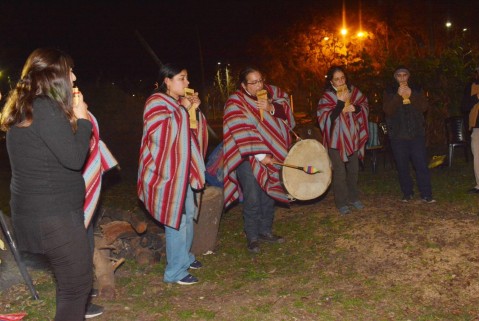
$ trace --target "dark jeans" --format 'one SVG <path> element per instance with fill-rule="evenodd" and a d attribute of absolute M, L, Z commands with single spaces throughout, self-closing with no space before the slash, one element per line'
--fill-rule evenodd
<path fill-rule="evenodd" d="M 333 171 L 332 187 L 333 187 L 334 196 L 336 207 L 339 208 L 346 206 L 350 203 L 355 202 L 359 200 L 358 180 L 359 166 L 358 153 L 356 152 L 349 156 L 347 162 L 343 161 L 340 156 L 339 150 L 333 149 L 329 149 L 328 152 L 331 160 Z"/>
<path fill-rule="evenodd" d="M 404 196 L 413 196 L 413 181 L 410 172 L 410 161 L 411 161 L 416 173 L 416 179 L 421 198 L 427 198 L 432 197 L 432 191 L 430 175 L 426 151 L 425 137 L 418 137 L 410 140 L 402 139 L 391 139 L 391 146 L 396 162 L 401 190 Z"/>
<path fill-rule="evenodd" d="M 50 217 L 40 223 L 42 232 L 42 242 L 45 254 L 49 261 L 56 280 L 56 312 L 55 321 L 84 321 L 86 305 L 92 285 L 92 262 L 91 251 L 83 221 L 83 210 L 69 213 L 63 216 Z"/>
<path fill-rule="evenodd" d="M 274 217 L 274 209 L 275 201 L 261 188 L 254 175 L 250 164 L 247 160 L 240 164 L 236 170 L 237 176 L 241 186 L 244 197 L 243 206 L 244 229 L 248 240 L 253 241 L 258 239 L 259 234 L 264 234 L 271 233 Z"/>

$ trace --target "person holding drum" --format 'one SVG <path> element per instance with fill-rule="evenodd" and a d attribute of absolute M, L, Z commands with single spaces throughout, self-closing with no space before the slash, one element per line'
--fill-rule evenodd
<path fill-rule="evenodd" d="M 289 203 L 288 195 L 280 183 L 280 168 L 272 162 L 283 162 L 288 153 L 289 148 L 292 142 L 289 132 L 295 125 L 294 119 L 288 95 L 279 88 L 265 83 L 263 75 L 257 68 L 247 67 L 241 71 L 239 76 L 240 88 L 230 96 L 226 103 L 223 122 L 224 188 L 224 203 L 226 209 L 242 196 L 243 200 L 243 207 L 244 229 L 247 240 L 247 249 L 254 254 L 260 252 L 259 242 L 280 243 L 284 242 L 283 238 L 272 233 L 275 201 Z"/>
<path fill-rule="evenodd" d="M 359 190 L 357 185 L 359 168 L 359 159 L 364 158 L 365 145 L 368 139 L 368 116 L 369 110 L 367 97 L 356 87 L 349 84 L 345 70 L 339 66 L 333 66 L 328 70 L 325 91 L 318 104 L 317 113 L 318 122 L 323 136 L 323 145 L 328 149 L 328 153 L 331 160 L 333 171 L 333 179 L 332 183 L 336 207 L 342 215 L 350 214 L 350 207 L 361 209 L 365 207 L 359 199 Z"/>

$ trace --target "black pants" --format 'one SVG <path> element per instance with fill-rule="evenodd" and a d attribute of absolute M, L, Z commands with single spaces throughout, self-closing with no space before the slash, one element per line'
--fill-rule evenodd
<path fill-rule="evenodd" d="M 333 149 L 328 150 L 333 169 L 333 178 L 332 183 L 336 207 L 339 208 L 346 206 L 350 203 L 355 202 L 359 200 L 358 180 L 359 170 L 358 152 L 355 152 L 348 157 L 348 161 L 346 163 L 341 159 L 339 150 Z"/>
<path fill-rule="evenodd" d="M 76 211 L 63 216 L 58 216 L 52 217 L 41 223 L 42 237 L 44 252 L 50 263 L 57 283 L 56 292 L 56 312 L 55 321 L 84 321 L 86 305 L 92 285 L 92 260 L 91 251 L 83 221 L 83 212 Z"/>

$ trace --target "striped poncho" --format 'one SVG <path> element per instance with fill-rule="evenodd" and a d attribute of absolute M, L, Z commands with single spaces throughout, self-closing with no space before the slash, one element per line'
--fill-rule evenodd
<path fill-rule="evenodd" d="M 147 99 L 143 116 L 144 124 L 140 152 L 137 187 L 137 192 L 140 200 L 144 203 L 145 207 L 154 218 L 164 225 L 177 229 L 180 225 L 183 207 L 188 186 L 198 190 L 204 188 L 205 178 L 205 168 L 204 159 L 207 147 L 207 130 L 205 117 L 199 112 L 198 129 L 190 129 L 189 115 L 187 110 L 171 97 L 162 93 L 155 93 Z"/>
<path fill-rule="evenodd" d="M 368 116 L 369 110 L 367 98 L 360 92 L 358 88 L 351 86 L 350 104 L 361 107 L 358 113 L 351 112 L 345 113 L 341 113 L 333 123 L 330 117 L 337 104 L 338 99 L 336 93 L 332 91 L 326 91 L 319 102 L 317 110 L 317 117 L 319 125 L 323 135 L 323 144 L 326 148 L 330 148 L 339 150 L 340 156 L 344 162 L 348 161 L 348 157 L 357 151 L 360 159 L 364 158 L 364 151 L 365 145 L 368 139 Z"/>
<path fill-rule="evenodd" d="M 260 113 L 256 106 L 256 99 L 239 90 L 230 96 L 225 105 L 223 124 L 224 195 L 224 203 L 226 208 L 242 196 L 235 169 L 246 159 L 250 162 L 254 174 L 259 184 L 266 193 L 275 200 L 286 203 L 288 202 L 287 195 L 280 181 L 279 170 L 276 166 L 270 165 L 266 166 L 260 163 L 253 155 L 260 154 L 270 154 L 280 162 L 284 161 L 291 143 L 288 126 L 292 129 L 295 124 L 288 95 L 275 86 L 265 85 L 264 87 L 268 92 L 268 97 L 272 99 L 273 103 L 282 105 L 287 117 L 287 125 L 280 119 L 273 116 L 267 112 L 263 113 L 264 120 L 261 121 Z"/>
<path fill-rule="evenodd" d="M 86 192 L 84 206 L 84 221 L 85 227 L 88 227 L 95 212 L 99 200 L 101 188 L 102 177 L 103 173 L 119 164 L 102 140 L 100 139 L 98 122 L 94 116 L 89 111 L 89 119 L 93 125 L 92 134 L 90 141 L 89 155 L 83 168 L 82 173 L 85 182 Z"/>

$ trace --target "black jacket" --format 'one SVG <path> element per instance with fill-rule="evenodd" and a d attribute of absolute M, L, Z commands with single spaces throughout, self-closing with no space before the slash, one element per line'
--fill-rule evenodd
<path fill-rule="evenodd" d="M 388 134 L 391 139 L 411 139 L 423 136 L 425 136 L 425 126 L 424 113 L 428 108 L 427 98 L 421 88 L 410 86 L 411 90 L 410 104 L 403 104 L 403 99 L 397 92 L 400 85 L 396 85 L 385 90 L 383 94 L 383 110 L 386 116 L 386 121 L 388 128 Z"/>

